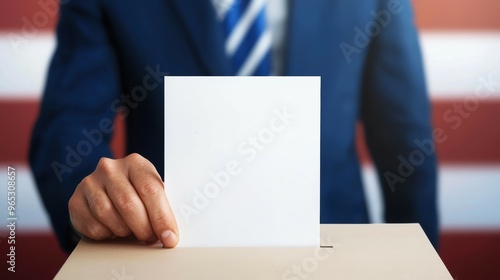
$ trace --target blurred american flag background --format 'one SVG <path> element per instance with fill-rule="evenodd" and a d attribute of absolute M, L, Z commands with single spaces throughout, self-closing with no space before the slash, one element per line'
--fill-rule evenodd
<path fill-rule="evenodd" d="M 432 104 L 434 127 L 442 129 L 447 136 L 446 140 L 437 146 L 440 167 L 439 184 L 439 200 L 442 235 L 439 254 L 455 279 L 494 279 L 500 272 L 500 129 L 500 0 L 439 0 L 414 0 L 415 20 L 419 29 L 429 91 Z M 0 182 L 7 182 L 7 166 L 14 166 L 18 169 L 17 188 L 19 226 L 17 233 L 19 278 L 52 278 L 67 257 L 58 247 L 51 231 L 49 221 L 38 195 L 27 162 L 28 144 L 32 126 L 36 117 L 47 68 L 55 45 L 54 28 L 57 21 L 57 6 L 58 0 L 19 0 L 0 2 Z M 361 129 L 358 144 L 364 163 L 364 177 L 373 222 L 381 222 L 382 211 L 375 173 L 364 147 Z M 123 154 L 123 125 L 119 125 L 113 144 L 118 155 Z M 6 188 L 2 188 L 0 205 L 2 214 L 6 208 Z M 4 253 L 7 249 L 4 238 L 0 245 Z M 6 236 L 5 229 L 1 229 L 2 237 Z M 2 267 L 6 264 L 2 253 Z M 47 260 L 48 253 L 54 256 Z M 7 270 L 2 268 L 0 276 Z"/>

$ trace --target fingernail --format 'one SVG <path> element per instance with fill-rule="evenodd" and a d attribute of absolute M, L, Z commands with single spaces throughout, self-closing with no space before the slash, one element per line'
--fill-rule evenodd
<path fill-rule="evenodd" d="M 163 242 L 163 247 L 168 248 L 174 247 L 177 243 L 178 242 L 178 238 L 174 232 L 170 230 L 166 230 L 161 234 L 162 244 Z"/>

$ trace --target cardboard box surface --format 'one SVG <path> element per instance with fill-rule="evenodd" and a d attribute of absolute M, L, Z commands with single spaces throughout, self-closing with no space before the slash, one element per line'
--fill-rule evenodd
<path fill-rule="evenodd" d="M 453 279 L 418 224 L 373 224 L 369 225 L 321 225 L 321 244 L 329 248 L 299 247 L 274 247 L 216 248 L 212 247 L 198 248 L 192 247 L 164 249 L 161 244 L 145 245 L 130 239 L 116 239 L 111 241 L 99 242 L 83 239 L 58 273 L 56 279 L 183 279 L 353 279 L 427 279 Z"/>

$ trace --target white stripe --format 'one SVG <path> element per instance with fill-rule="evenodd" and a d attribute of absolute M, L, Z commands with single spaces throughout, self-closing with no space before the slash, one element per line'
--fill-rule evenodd
<path fill-rule="evenodd" d="M 491 97 L 496 99 L 500 98 L 500 32 L 483 33 L 477 32 L 426 32 L 421 37 L 421 41 L 427 79 L 429 88 L 432 98 L 444 99 L 451 98 L 464 98 L 473 93 L 479 88 Z M 495 81 L 497 86 L 489 86 L 489 90 L 486 91 L 485 79 Z"/>
<path fill-rule="evenodd" d="M 491 75 L 491 80 L 500 83 L 500 45 L 500 32 L 481 33 L 477 32 L 424 32 L 421 37 L 427 79 L 430 94 L 432 99 L 465 98 L 475 91 L 478 86 L 484 86 L 481 77 L 488 79 Z M 2 32 L 0 36 L 0 99 L 39 98 L 43 88 L 46 70 L 48 66 L 50 57 L 55 47 L 55 39 L 53 34 L 49 32 L 40 32 L 20 45 L 19 52 L 15 50 L 9 38 L 9 32 Z M 500 86 L 493 85 L 490 100 L 500 100 Z"/>
<path fill-rule="evenodd" d="M 243 39 L 247 33 L 248 30 L 253 23 L 258 14 L 261 12 L 266 3 L 266 0 L 255 0 L 250 2 L 250 6 L 246 10 L 242 17 L 239 21 L 236 26 L 233 30 L 226 42 L 226 53 L 231 57 L 237 49 Z"/>
<path fill-rule="evenodd" d="M 50 222 L 33 179 L 30 169 L 25 164 L 16 164 L 12 166 L 16 169 L 16 215 L 18 219 L 18 229 L 20 232 L 39 231 L 47 232 L 51 230 Z M 6 213 L 7 207 L 7 189 L 6 185 L 7 179 L 7 165 L 4 164 L 0 164 L 0 181 L 5 186 L 0 191 L 0 205 L 1 213 Z"/>
<path fill-rule="evenodd" d="M 500 230 L 500 204 L 497 200 L 500 196 L 500 165 L 484 166 L 467 165 L 465 166 L 445 166 L 440 169 L 439 184 L 439 195 L 441 226 L 443 230 L 464 229 L 485 229 Z M 17 180 L 18 187 L 17 192 L 17 210 L 19 218 L 19 224 L 23 232 L 33 230 L 49 231 L 50 227 L 49 219 L 45 211 L 28 167 L 23 164 L 14 165 L 18 171 Z M 363 175 L 370 213 L 373 222 L 382 222 L 382 207 L 378 185 L 378 181 L 373 167 L 363 167 Z M 7 209 L 6 190 L 5 186 L 1 191 L 0 200 L 0 209 Z M 6 173 L 7 168 L 5 164 L 0 164 L 0 182 L 7 182 Z"/>
<path fill-rule="evenodd" d="M 45 79 L 45 74 L 48 67 L 50 58 L 55 47 L 55 39 L 52 33 L 38 33 L 32 37 L 25 36 L 20 32 L 12 32 L 0 33 L 0 72 L 0 98 L 38 98 L 42 91 Z"/>
<path fill-rule="evenodd" d="M 500 165 L 487 166 L 475 165 L 453 166 L 444 165 L 439 171 L 439 207 L 441 228 L 445 230 L 452 229 L 487 229 L 500 230 L 500 203 L 497 202 L 500 195 Z M 372 222 L 382 223 L 382 203 L 377 176 L 373 167 L 363 167 L 363 175 L 370 213 Z"/>
<path fill-rule="evenodd" d="M 443 228 L 448 229 L 473 228 L 500 229 L 500 205 L 497 200 L 500 196 L 500 166 L 465 166 L 443 167 L 440 169 L 442 175 L 439 179 L 440 189 L 440 208 Z"/>
<path fill-rule="evenodd" d="M 256 69 L 262 61 L 265 55 L 270 51 L 271 41 L 271 35 L 269 30 L 266 30 L 261 36 L 251 52 L 249 56 L 240 69 L 237 74 L 239 76 L 247 76 L 252 74 Z"/>

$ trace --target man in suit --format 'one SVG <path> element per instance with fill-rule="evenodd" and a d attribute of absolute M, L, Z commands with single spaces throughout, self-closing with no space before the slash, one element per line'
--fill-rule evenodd
<path fill-rule="evenodd" d="M 51 64 L 39 117 L 34 129 L 30 152 L 30 162 L 42 197 L 62 246 L 71 251 L 80 233 L 96 240 L 133 234 L 141 240 L 152 242 L 160 239 L 168 248 L 176 245 L 179 232 L 163 189 L 163 75 L 209 76 L 235 74 L 224 48 L 224 30 L 213 1 L 161 0 L 130 1 L 74 0 L 61 5 L 59 26 L 57 30 L 58 46 Z M 355 127 L 359 120 L 363 123 L 367 144 L 378 172 L 384 201 L 386 222 L 419 222 L 434 245 L 437 241 L 438 228 L 436 198 L 436 162 L 430 124 L 429 110 L 418 42 L 409 0 L 283 0 L 287 12 L 282 20 L 281 40 L 275 49 L 274 70 L 282 76 L 322 76 L 321 197 L 321 223 L 369 223 L 355 143 Z M 126 124 L 127 157 L 114 160 L 110 147 L 113 126 L 112 121 L 119 111 Z"/>

